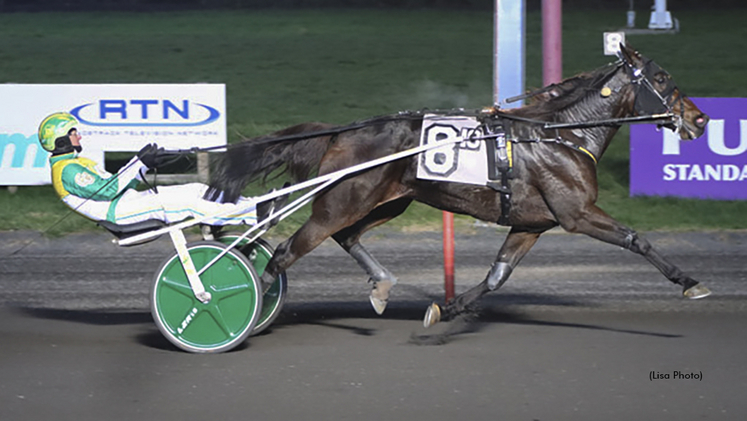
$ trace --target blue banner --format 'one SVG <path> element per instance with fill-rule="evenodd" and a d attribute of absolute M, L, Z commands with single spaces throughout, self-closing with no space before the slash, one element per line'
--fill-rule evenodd
<path fill-rule="evenodd" d="M 630 131 L 630 196 L 672 196 L 690 198 L 730 200 L 747 200 L 747 98 L 692 98 L 696 105 L 711 118 L 706 131 L 701 138 L 691 141 L 681 141 L 678 135 L 667 129 L 658 130 L 654 125 L 634 125 Z"/>

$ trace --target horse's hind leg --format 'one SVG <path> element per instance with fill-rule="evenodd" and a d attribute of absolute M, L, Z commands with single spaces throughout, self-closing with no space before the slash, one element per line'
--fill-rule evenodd
<path fill-rule="evenodd" d="M 424 318 L 424 327 L 429 327 L 437 323 L 441 320 L 449 320 L 466 310 L 473 303 L 485 294 L 499 288 L 506 282 L 513 270 L 536 242 L 539 237 L 545 230 L 533 231 L 512 228 L 504 242 L 497 257 L 484 281 L 467 291 L 459 295 L 442 307 L 434 303 L 429 307 Z"/>
<path fill-rule="evenodd" d="M 297 260 L 315 248 L 327 238 L 361 221 L 383 202 L 387 203 L 387 193 L 396 190 L 391 184 L 387 177 L 391 178 L 390 172 L 398 168 L 390 166 L 373 169 L 362 175 L 345 180 L 320 196 L 313 202 L 311 215 L 304 225 L 287 240 L 279 245 L 267 266 L 261 278 L 264 288 L 268 288 L 272 283 L 277 275 L 288 268 Z M 329 161 L 345 161 L 339 156 L 334 156 Z M 327 173 L 335 168 L 326 168 Z"/>
<path fill-rule="evenodd" d="M 376 260 L 360 242 L 361 236 L 367 231 L 392 219 L 404 212 L 413 200 L 402 198 L 382 205 L 376 208 L 364 218 L 349 227 L 344 229 L 332 236 L 356 261 L 366 272 L 370 277 L 369 281 L 373 283 L 370 298 L 371 303 L 377 314 L 381 315 L 386 307 L 391 287 L 397 283 L 396 277 Z"/>

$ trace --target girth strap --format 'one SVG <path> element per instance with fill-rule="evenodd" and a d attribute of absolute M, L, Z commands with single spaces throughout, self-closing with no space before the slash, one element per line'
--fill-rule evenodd
<path fill-rule="evenodd" d="M 513 165 L 512 146 L 511 142 L 506 139 L 506 131 L 504 126 L 499 124 L 485 124 L 484 128 L 487 134 L 486 141 L 488 160 L 488 179 L 487 186 L 493 189 L 499 193 L 501 202 L 501 214 L 497 222 L 499 225 L 509 225 L 509 216 L 511 208 L 511 199 L 512 193 L 510 188 L 509 181 L 513 177 L 512 170 Z"/>

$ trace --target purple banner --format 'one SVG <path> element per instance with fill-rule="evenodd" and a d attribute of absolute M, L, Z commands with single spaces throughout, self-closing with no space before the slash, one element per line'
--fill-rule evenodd
<path fill-rule="evenodd" d="M 667 129 L 658 130 L 652 125 L 632 125 L 630 131 L 630 196 L 672 196 L 694 198 L 728 200 L 747 200 L 747 98 L 692 98 L 696 105 L 711 118 L 704 136 L 692 141 L 680 141 L 679 136 Z"/>

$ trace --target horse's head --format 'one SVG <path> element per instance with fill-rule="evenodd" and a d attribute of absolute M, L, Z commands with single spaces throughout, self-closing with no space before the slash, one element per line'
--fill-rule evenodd
<path fill-rule="evenodd" d="M 671 115 L 668 122 L 662 125 L 673 131 L 678 132 L 681 139 L 690 140 L 697 138 L 704 133 L 709 117 L 705 114 L 683 93 L 679 89 L 672 79 L 670 74 L 653 61 L 641 55 L 636 51 L 628 46 L 621 44 L 620 55 L 634 86 L 634 98 L 633 110 L 636 115 L 649 116 L 660 114 L 666 114 Z"/>

